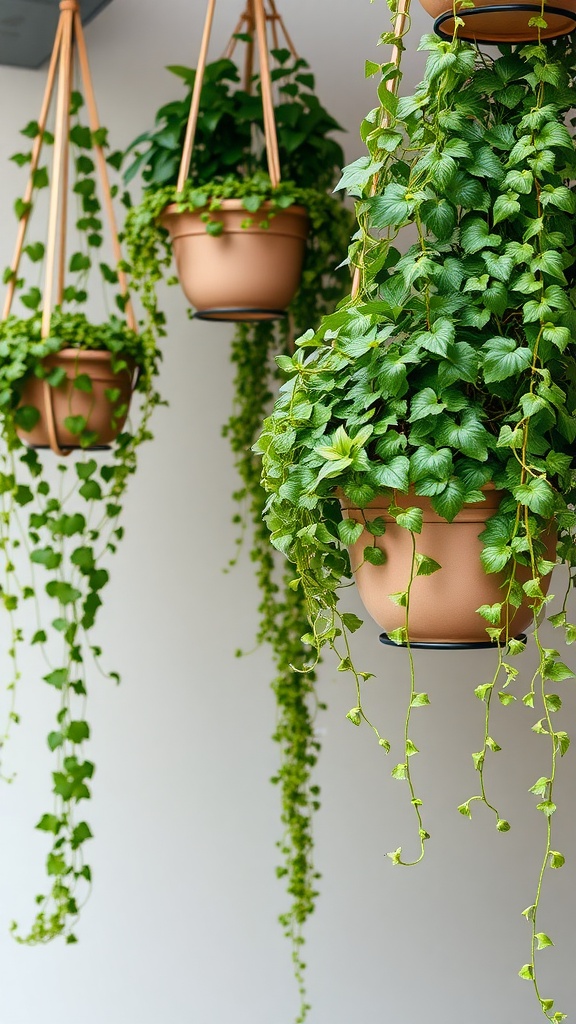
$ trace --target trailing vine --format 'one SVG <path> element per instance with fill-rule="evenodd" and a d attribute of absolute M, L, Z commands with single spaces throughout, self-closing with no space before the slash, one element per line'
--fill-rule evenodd
<path fill-rule="evenodd" d="M 91 663 L 104 678 L 119 684 L 119 674 L 101 666 L 102 651 L 91 635 L 109 578 L 108 563 L 124 533 L 121 518 L 128 481 L 136 470 L 139 445 L 150 439 L 150 418 L 160 398 L 154 384 L 158 360 L 154 330 L 148 322 L 138 334 L 125 321 L 126 297 L 118 292 L 118 271 L 100 259 L 99 270 L 107 291 L 108 320 L 93 324 L 83 310 L 88 300 L 88 277 L 104 239 L 93 149 L 108 146 L 106 129 L 93 132 L 81 122 L 82 94 L 73 92 L 71 106 L 70 146 L 75 176 L 71 185 L 77 206 L 78 245 L 69 258 L 62 304 L 53 310 L 47 335 L 42 326 L 42 265 L 46 254 L 43 242 L 28 242 L 24 250 L 28 274 L 36 268 L 36 284 L 8 268 L 3 281 L 14 287 L 19 310 L 0 323 L 0 555 L 3 567 L 0 597 L 7 620 L 5 650 L 12 665 L 6 722 L 1 731 L 2 778 L 12 779 L 4 767 L 4 749 L 13 725 L 19 721 L 17 685 L 23 676 L 17 653 L 26 645 L 36 651 L 38 675 L 56 696 L 55 722 L 46 740 L 57 761 L 52 772 L 52 803 L 35 826 L 52 843 L 45 861 L 49 887 L 36 898 L 37 912 L 29 931 L 22 934 L 15 922 L 11 928 L 18 943 L 45 943 L 58 936 L 74 944 L 78 917 L 91 889 L 92 873 L 84 851 L 93 834 L 82 809 L 90 796 L 95 766 L 89 754 L 90 729 L 87 705 Z M 133 381 L 139 400 L 136 423 L 131 425 L 120 387 L 105 391 L 110 424 L 118 435 L 111 453 L 91 452 L 100 437 L 92 428 L 91 414 L 98 400 L 90 374 L 82 372 L 81 354 L 92 350 L 109 353 L 112 372 Z M 24 442 L 46 413 L 27 400 L 29 382 L 43 381 L 51 394 L 68 394 L 68 415 L 61 426 L 72 435 L 77 452 L 56 463 L 52 452 L 38 452 Z M 42 166 L 34 173 L 32 202 L 16 201 L 16 217 L 31 214 L 38 189 L 49 188 L 48 167 Z M 56 359 L 62 350 L 72 350 L 78 354 L 69 376 Z M 41 129 L 32 121 L 22 132 L 29 139 L 37 139 Z M 25 151 L 12 158 L 26 168 L 32 155 Z M 108 154 L 108 163 L 118 169 L 119 154 Z M 54 137 L 45 130 L 42 142 L 50 146 Z"/>
<path fill-rule="evenodd" d="M 226 198 L 242 199 L 248 224 L 266 201 L 279 210 L 296 203 L 305 207 L 311 222 L 301 284 L 284 321 L 237 324 L 230 354 L 235 369 L 233 410 L 223 429 L 232 447 L 240 484 L 233 496 L 237 504 L 238 552 L 246 536 L 260 591 L 258 642 L 271 645 L 275 665 L 272 686 L 276 697 L 277 719 L 274 738 L 280 747 L 280 766 L 272 781 L 280 788 L 283 834 L 278 845 L 283 860 L 276 873 L 284 879 L 291 904 L 279 919 L 291 944 L 295 975 L 301 999 L 297 1022 L 306 1020 L 309 1008 L 304 982 L 303 927 L 315 904 L 318 877 L 313 860 L 313 816 L 319 805 L 319 790 L 312 777 L 320 747 L 315 728 L 315 713 L 321 708 L 315 690 L 316 677 L 300 638 L 307 631 L 303 591 L 294 588 L 291 572 L 281 569 L 269 545 L 263 514 L 266 495 L 260 484 L 260 460 L 252 450 L 280 374 L 276 362 L 291 356 L 296 336 L 336 305 L 345 290 L 347 273 L 336 269 L 346 255 L 352 219 L 340 200 L 326 194 L 335 183 L 343 158 L 341 148 L 328 134 L 339 126 L 322 107 L 314 93 L 314 80 L 304 61 L 292 59 L 288 50 L 274 50 L 277 125 L 281 167 L 286 178 L 274 189 L 264 168 L 262 108 L 258 76 L 254 77 L 251 93 L 239 87 L 239 73 L 233 61 L 218 61 L 207 68 L 190 175 L 181 194 L 175 185 L 190 100 L 171 103 L 158 112 L 155 129 L 139 137 L 127 151 L 135 156 L 127 171 L 128 179 L 141 169 L 146 187 L 142 202 L 129 210 L 125 232 L 128 262 L 145 307 L 159 334 L 164 332 L 164 317 L 157 304 L 156 284 L 166 273 L 172 259 L 166 236 L 156 220 L 167 205 L 175 201 L 179 210 L 200 210 L 209 234 L 218 234 L 222 226 L 212 215 Z M 192 89 L 196 72 L 184 68 L 170 68 Z M 254 147 L 254 130 L 262 135 Z"/>

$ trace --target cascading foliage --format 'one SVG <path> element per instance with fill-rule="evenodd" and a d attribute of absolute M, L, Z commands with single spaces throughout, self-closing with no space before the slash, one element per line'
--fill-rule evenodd
<path fill-rule="evenodd" d="M 0 599 L 4 623 L 1 629 L 4 668 L 8 666 L 6 719 L 0 730 L 1 777 L 11 782 L 4 749 L 12 728 L 20 719 L 19 689 L 23 678 L 22 655 L 29 647 L 35 656 L 33 669 L 54 694 L 57 712 L 46 742 L 56 761 L 52 776 L 52 802 L 35 826 L 52 842 L 46 861 L 48 890 L 37 897 L 37 915 L 27 935 L 22 936 L 14 923 L 11 929 L 19 942 L 44 943 L 60 935 L 73 944 L 78 916 L 91 888 L 92 874 L 84 853 L 92 832 L 82 810 L 90 796 L 95 765 L 89 754 L 90 727 L 86 710 L 91 666 L 113 683 L 121 681 L 117 673 L 101 667 L 102 650 L 91 635 L 109 578 L 109 561 L 124 533 L 121 518 L 128 481 L 136 470 L 139 445 L 151 438 L 150 417 L 160 399 L 155 387 L 158 358 L 153 327 L 147 322 L 137 334 L 125 321 L 126 297 L 118 292 L 118 273 L 98 256 L 104 240 L 93 147 L 107 147 L 106 129 L 93 132 L 82 122 L 83 95 L 72 92 L 70 146 L 74 172 L 70 187 L 76 200 L 77 243 L 66 262 L 67 280 L 62 303 L 52 313 L 48 335 L 42 338 L 42 268 L 46 255 L 44 243 L 30 240 L 24 249 L 25 267 L 18 279 L 10 267 L 3 276 L 6 284 L 13 283 L 20 310 L 0 323 Z M 73 399 L 64 426 L 75 438 L 78 452 L 58 461 L 51 451 L 37 452 L 22 442 L 20 433 L 32 430 L 40 419 L 41 411 L 23 400 L 25 383 L 36 376 L 54 390 L 63 386 L 66 370 L 44 363 L 62 349 L 109 352 L 113 371 L 132 376 L 137 372 L 134 426 L 129 419 L 109 453 L 89 451 L 98 441 L 86 417 L 75 412 Z M 86 315 L 90 269 L 97 263 L 108 289 L 107 308 L 113 307 L 106 321 L 94 324 Z M 48 167 L 40 166 L 34 174 L 32 203 L 17 200 L 15 208 L 18 218 L 31 212 L 39 189 L 49 188 Z M 90 397 L 93 393 L 91 377 L 75 368 L 72 394 Z M 105 396 L 119 421 L 128 413 L 113 390 Z M 37 139 L 41 129 L 32 121 L 22 132 L 29 139 Z M 23 151 L 12 159 L 26 168 L 31 154 Z M 108 155 L 110 165 L 118 168 L 118 154 Z M 54 138 L 46 131 L 42 142 L 49 145 Z"/>
<path fill-rule="evenodd" d="M 317 875 L 313 861 L 312 819 L 320 793 L 311 776 L 319 751 L 314 722 L 317 706 L 314 671 L 307 667 L 301 637 L 306 629 L 306 614 L 302 591 L 292 587 L 292 574 L 279 570 L 262 518 L 265 496 L 260 484 L 260 460 L 252 451 L 278 377 L 275 357 L 293 352 L 294 337 L 335 307 L 346 287 L 347 271 L 335 271 L 347 252 L 352 218 L 339 200 L 326 193 L 335 183 L 344 158 L 340 147 L 329 134 L 339 128 L 314 95 L 314 80 L 304 60 L 292 58 L 288 49 L 272 50 L 275 67 L 272 74 L 278 98 L 275 113 L 283 181 L 274 189 L 266 172 L 259 76 L 254 76 L 251 93 L 239 87 L 239 70 L 231 60 L 217 61 L 207 66 L 189 179 L 180 195 L 175 186 L 196 71 L 176 66 L 169 69 L 184 80 L 190 91 L 185 100 L 169 103 L 157 113 L 155 129 L 137 138 L 128 151 L 137 150 L 126 174 L 127 181 L 140 169 L 146 186 L 142 202 L 129 211 L 126 229 L 128 261 L 144 304 L 159 332 L 164 333 L 164 317 L 157 304 L 156 285 L 171 262 L 170 250 L 156 220 L 166 205 L 175 201 L 181 209 L 201 210 L 208 232 L 216 234 L 222 226 L 209 215 L 224 199 L 241 198 L 250 217 L 267 201 L 279 208 L 296 203 L 306 207 L 311 225 L 301 285 L 284 322 L 237 324 L 230 354 L 235 371 L 233 411 L 224 428 L 233 452 L 241 484 L 234 495 L 238 505 L 239 546 L 249 530 L 249 548 L 261 594 L 258 640 L 271 644 L 275 663 L 274 691 L 279 709 L 274 737 L 281 749 L 281 763 L 274 781 L 281 789 L 283 835 L 278 845 L 283 858 L 277 874 L 284 879 L 291 903 L 280 920 L 292 944 L 294 968 L 300 992 L 299 1022 L 307 1017 L 302 955 L 303 927 L 315 904 Z"/>
<path fill-rule="evenodd" d="M 411 737 L 411 715 L 430 700 L 417 686 L 410 644 L 410 592 L 415 578 L 440 569 L 418 546 L 423 514 L 418 506 L 400 507 L 396 494 L 426 495 L 439 515 L 450 523 L 466 503 L 483 501 L 482 486 L 491 481 L 504 495 L 482 536 L 484 572 L 503 574 L 501 601 L 479 609 L 497 649 L 494 678 L 473 691 L 484 706 L 481 748 L 472 754 L 480 790 L 458 808 L 468 818 L 477 801 L 486 804 L 503 834 L 510 826 L 486 790 L 485 767 L 500 746 L 491 733 L 490 705 L 523 700 L 531 729 L 549 743 L 549 770 L 531 785 L 544 830 L 541 868 L 534 897 L 524 913 L 530 928 L 527 961 L 518 973 L 532 984 L 543 1016 L 556 1023 L 567 1018 L 540 981 L 546 962 L 540 951 L 553 944 L 538 922 L 545 873 L 565 864 L 552 839 L 558 761 L 567 752 L 571 738 L 555 719 L 563 703 L 555 684 L 575 677 L 556 649 L 546 647 L 539 624 L 549 602 L 541 583 L 554 567 L 544 542 L 550 530 L 558 530 L 557 558 L 566 570 L 568 591 L 576 564 L 574 446 L 576 435 L 576 304 L 574 299 L 576 146 L 567 124 L 576 100 L 576 54 L 572 38 L 502 48 L 499 57 L 481 55 L 473 45 L 425 36 L 420 47 L 429 51 L 424 79 L 412 96 L 398 98 L 388 86 L 399 74 L 395 64 L 367 64 L 368 75 L 380 74 L 379 105 L 361 125 L 368 153 L 344 170 L 343 183 L 355 198 L 360 231 L 350 248 L 350 262 L 360 270 L 360 290 L 297 342 L 295 355 L 280 360 L 286 380 L 258 443 L 268 498 L 266 513 L 273 545 L 286 555 L 309 617 L 308 643 L 320 654 L 326 643 L 337 652 L 340 670 L 354 674 L 356 703 L 347 716 L 355 726 L 371 725 L 386 753 L 391 745 L 369 721 L 361 698 L 365 675 L 352 664 L 348 635 L 362 625 L 356 616 L 339 612 L 339 589 L 351 573 L 347 548 L 368 530 L 375 542 L 365 547 L 363 559 L 379 566 L 385 559 L 375 540 L 387 530 L 384 518 L 363 523 L 343 518 L 335 494 L 340 489 L 359 510 L 383 494 L 398 525 L 411 533 L 414 557 L 404 590 L 390 597 L 406 611 L 405 625 L 390 636 L 408 647 L 411 681 L 403 748 L 391 775 L 407 785 L 417 820 L 419 854 L 408 862 L 400 849 L 388 854 L 396 865 L 418 862 L 429 837 L 416 788 L 418 749 Z M 518 691 L 522 677 L 514 662 L 526 645 L 508 634 L 508 620 L 524 600 L 532 609 L 539 665 L 526 693 Z M 549 620 L 571 644 L 576 638 L 564 607 Z M 418 239 L 403 254 L 396 240 L 401 228 L 411 225 Z M 381 41 L 403 45 L 391 33 Z"/>

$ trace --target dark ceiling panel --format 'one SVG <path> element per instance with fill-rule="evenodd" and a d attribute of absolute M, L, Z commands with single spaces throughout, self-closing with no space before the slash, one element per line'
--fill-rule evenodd
<path fill-rule="evenodd" d="M 59 0 L 0 0 L 0 64 L 34 68 L 40 67 L 49 57 L 52 49 L 59 13 Z M 81 7 L 84 24 L 95 17 L 111 0 L 82 0 Z"/>

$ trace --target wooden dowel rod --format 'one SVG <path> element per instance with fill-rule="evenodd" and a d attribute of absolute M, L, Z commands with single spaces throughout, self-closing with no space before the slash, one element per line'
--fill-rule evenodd
<path fill-rule="evenodd" d="M 394 23 L 394 34 L 396 38 L 401 39 L 405 29 L 406 20 L 409 12 L 410 0 L 400 0 Z M 360 291 L 362 271 L 360 267 L 356 267 L 353 276 L 351 292 L 351 297 L 355 298 Z M 399 71 L 402 49 L 397 42 L 392 49 L 391 60 Z M 387 80 L 386 89 L 392 93 L 396 93 L 399 86 L 399 76 Z M 372 178 L 370 194 L 374 197 L 378 184 L 378 171 Z M 380 125 L 384 130 L 389 124 L 389 115 L 386 111 Z"/>
<path fill-rule="evenodd" d="M 281 175 L 278 145 L 274 112 L 271 78 L 267 43 L 266 22 L 263 0 L 254 0 L 255 17 L 259 54 L 261 85 L 264 119 L 264 126 L 269 173 L 272 184 L 275 188 L 279 184 Z"/>
<path fill-rule="evenodd" d="M 24 204 L 29 204 L 32 199 L 34 188 L 33 182 L 35 173 L 38 167 L 43 145 L 45 131 L 52 98 L 61 45 L 62 33 L 62 18 L 60 17 L 57 28 L 40 115 L 38 122 L 39 132 L 34 140 L 31 154 L 30 173 L 23 199 Z M 18 274 L 30 213 L 28 208 L 19 221 L 17 237 L 14 255 L 11 266 L 12 276 L 8 286 L 2 317 L 4 321 L 10 314 L 16 286 L 16 279 Z"/>
<path fill-rule="evenodd" d="M 203 33 L 200 52 L 185 139 L 177 185 L 177 191 L 182 192 L 189 173 L 193 150 L 194 141 L 200 106 L 201 93 L 215 9 L 215 0 L 209 0 Z"/>
<path fill-rule="evenodd" d="M 70 48 L 65 67 L 61 67 L 61 72 L 64 76 L 63 90 L 66 97 L 66 107 L 63 132 L 62 155 L 62 173 L 60 219 L 60 230 L 58 272 L 58 278 L 56 294 L 56 305 L 62 305 L 66 275 L 66 251 L 68 204 L 70 143 L 69 135 L 70 131 L 70 115 L 73 67 L 73 38 L 71 34 Z M 70 31 L 73 33 L 73 23 Z"/>
<path fill-rule="evenodd" d="M 55 132 L 47 242 L 46 272 L 43 302 L 42 329 L 42 338 L 47 337 L 50 332 L 55 269 L 59 205 L 65 128 L 68 99 L 65 92 L 66 84 L 65 70 L 70 61 L 70 53 L 72 44 L 73 12 L 69 10 L 63 10 L 61 15 L 63 23 L 62 40 L 59 69 Z"/>
<path fill-rule="evenodd" d="M 254 13 L 253 0 L 248 0 L 247 6 L 245 14 L 247 32 L 250 36 L 250 40 L 246 45 L 246 52 L 244 72 L 244 90 L 251 95 L 253 86 L 254 60 Z"/>
<path fill-rule="evenodd" d="M 76 12 L 75 17 L 75 25 L 77 49 L 81 76 L 83 82 L 90 126 L 92 133 L 98 132 L 101 126 L 99 119 L 80 14 Z M 101 145 L 95 143 L 94 148 L 97 166 L 101 177 L 103 199 L 110 227 L 112 248 L 117 267 L 122 260 L 122 252 L 119 240 L 117 223 L 112 198 L 105 154 Z M 117 268 L 120 291 L 127 301 L 125 309 L 128 326 L 133 330 L 137 330 L 137 320 L 129 294 L 128 282 L 125 272 Z"/>
<path fill-rule="evenodd" d="M 295 48 L 292 40 L 287 30 L 282 16 L 278 11 L 276 5 L 275 0 L 269 0 L 270 8 L 273 16 L 280 26 L 288 47 L 292 55 L 295 60 L 299 59 L 298 54 Z"/>
<path fill-rule="evenodd" d="M 225 59 L 231 59 L 235 51 L 238 39 L 234 38 L 243 31 L 243 27 L 246 20 L 246 14 L 243 13 L 236 26 L 233 32 L 223 55 Z"/>

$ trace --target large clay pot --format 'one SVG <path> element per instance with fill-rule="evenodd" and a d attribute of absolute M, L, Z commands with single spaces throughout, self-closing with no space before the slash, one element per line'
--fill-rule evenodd
<path fill-rule="evenodd" d="M 234 321 L 270 320 L 282 316 L 299 287 L 306 241 L 309 231 L 309 220 L 305 208 L 295 205 L 283 210 L 276 210 L 267 202 L 252 216 L 238 200 L 224 200 L 221 209 L 210 213 L 211 219 L 220 221 L 224 226 L 222 234 L 215 236 L 208 234 L 200 211 L 179 213 L 175 204 L 166 207 L 159 222 L 170 234 L 179 279 L 184 292 L 199 318 Z M 251 218 L 253 223 L 246 228 L 241 225 Z M 265 219 L 270 226 L 265 229 L 259 226 Z"/>
<path fill-rule="evenodd" d="M 47 357 L 44 361 L 46 369 L 64 368 L 67 377 L 56 388 L 35 377 L 29 378 L 24 385 L 20 405 L 35 407 L 40 413 L 40 419 L 31 431 L 18 430 L 20 438 L 33 447 L 60 449 L 81 448 L 79 436 L 66 428 L 64 420 L 71 416 L 83 416 L 87 422 L 86 431 L 97 433 L 97 439 L 88 447 L 106 447 L 112 443 L 124 427 L 133 389 L 134 365 L 132 360 L 126 359 L 129 368 L 116 373 L 112 370 L 112 355 L 106 351 L 84 351 L 73 349 L 63 349 L 58 353 Z M 87 375 L 93 384 L 91 392 L 80 390 L 73 383 L 80 375 Z M 113 390 L 120 391 L 119 396 L 112 402 L 106 393 Z"/>
<path fill-rule="evenodd" d="M 486 633 L 487 621 L 475 611 L 483 604 L 491 605 L 503 601 L 503 574 L 486 574 L 480 560 L 482 544 L 479 538 L 487 520 L 497 512 L 502 493 L 488 486 L 485 501 L 466 505 L 450 524 L 435 513 L 428 498 L 396 494 L 395 501 L 401 507 L 420 506 L 424 512 L 422 533 L 416 536 L 417 551 L 432 558 L 441 565 L 441 569 L 429 576 L 418 576 L 412 584 L 409 613 L 409 638 L 414 643 L 483 643 L 489 640 Z M 389 498 L 376 498 L 364 511 L 354 507 L 340 494 L 344 516 L 359 522 L 383 517 L 388 527 L 382 537 L 374 538 L 366 529 L 350 550 L 351 563 L 360 596 L 367 610 L 383 630 L 388 633 L 405 625 L 406 610 L 392 602 L 388 595 L 405 591 L 409 581 L 412 556 L 412 539 L 409 531 L 399 526 L 388 512 Z M 527 600 L 510 619 L 509 635 L 514 636 L 531 624 L 533 616 Z M 363 560 L 364 548 L 375 543 L 385 553 L 386 563 L 377 567 Z M 548 560 L 556 560 L 556 533 L 552 527 L 545 538 Z M 517 578 L 524 583 L 531 575 L 527 568 L 519 566 Z M 542 590 L 547 593 L 550 581 L 550 575 L 541 582 Z"/>
<path fill-rule="evenodd" d="M 465 24 L 458 28 L 457 34 L 460 39 L 480 43 L 518 43 L 538 40 L 538 28 L 529 26 L 529 20 L 541 13 L 541 5 L 535 0 L 529 0 L 528 10 L 511 9 L 514 5 L 495 4 L 493 0 L 475 0 L 475 9 L 457 9 L 457 15 Z M 540 38 L 551 39 L 568 34 L 576 28 L 576 0 L 563 0 L 559 4 L 545 5 L 544 16 L 547 23 L 547 29 L 540 29 Z M 446 0 L 420 0 L 422 6 L 435 20 L 445 15 L 440 24 L 435 25 L 436 31 L 445 39 L 452 39 L 454 31 L 454 17 L 452 4 Z M 477 13 L 480 8 L 490 7 L 489 11 Z"/>

